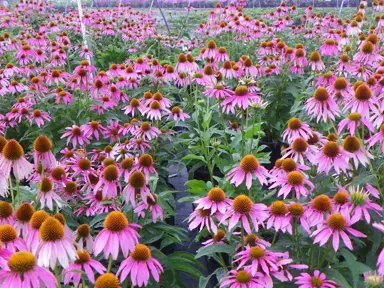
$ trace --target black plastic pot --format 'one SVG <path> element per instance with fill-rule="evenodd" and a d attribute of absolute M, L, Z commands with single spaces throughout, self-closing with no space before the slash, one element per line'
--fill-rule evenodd
<path fill-rule="evenodd" d="M 196 170 L 195 169 L 192 179 L 201 180 L 205 182 L 210 181 L 210 177 L 209 172 L 207 168 L 200 168 Z M 223 177 L 224 175 L 220 170 L 216 169 L 213 171 L 213 175 L 219 177 Z"/>
<path fill-rule="evenodd" d="M 264 145 L 268 147 L 265 151 L 266 152 L 271 152 L 270 157 L 270 163 L 268 164 L 263 164 L 264 167 L 268 169 L 272 169 L 274 166 L 276 160 L 282 157 L 281 150 L 282 147 L 284 143 L 283 143 L 279 141 L 267 141 L 261 140 L 260 143 L 260 145 Z"/>

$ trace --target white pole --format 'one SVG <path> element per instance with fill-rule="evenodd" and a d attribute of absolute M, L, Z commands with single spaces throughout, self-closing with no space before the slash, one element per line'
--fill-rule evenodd
<path fill-rule="evenodd" d="M 154 0 L 152 0 L 151 4 L 150 5 L 150 10 L 151 12 L 154 2 Z"/>
<path fill-rule="evenodd" d="M 83 44 L 85 48 L 89 49 L 88 43 L 86 37 L 86 28 L 82 20 L 83 20 L 83 12 L 82 7 L 81 0 L 77 0 L 79 17 L 80 21 L 81 30 L 83 39 Z M 87 61 L 88 59 L 89 64 L 92 64 L 92 60 L 89 54 L 87 54 L 86 57 Z M 91 72 L 91 77 L 93 80 L 93 76 Z"/>
<path fill-rule="evenodd" d="M 340 17 L 342 9 L 343 8 L 344 0 L 342 0 L 339 11 L 338 17 Z"/>

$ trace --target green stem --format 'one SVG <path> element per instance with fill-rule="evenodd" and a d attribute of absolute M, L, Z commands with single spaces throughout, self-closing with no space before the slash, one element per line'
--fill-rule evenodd
<path fill-rule="evenodd" d="M 108 274 L 111 270 L 113 261 L 112 256 L 113 255 L 109 255 L 109 261 L 107 271 Z"/>
<path fill-rule="evenodd" d="M 20 183 L 17 179 L 16 181 L 17 197 L 19 205 L 21 204 L 21 194 L 19 183 L 20 185 Z"/>
<path fill-rule="evenodd" d="M 85 273 L 82 273 L 81 280 L 82 278 L 82 288 L 86 288 L 85 275 Z"/>
<path fill-rule="evenodd" d="M 327 267 L 329 267 L 334 256 L 336 252 L 333 250 L 332 251 L 331 255 L 328 260 L 326 268 Z"/>
<path fill-rule="evenodd" d="M 332 248 L 332 246 L 331 242 L 329 242 L 329 246 L 325 254 L 324 255 L 324 256 L 320 262 L 319 262 L 318 266 L 319 270 L 321 267 L 324 263 L 324 262 Z"/>
<path fill-rule="evenodd" d="M 245 133 L 245 126 L 244 121 L 245 115 L 243 110 L 242 114 L 242 118 L 241 133 L 242 136 L 241 141 L 242 139 L 241 144 L 241 157 L 244 157 L 244 147 L 245 141 L 244 137 Z"/>
<path fill-rule="evenodd" d="M 222 255 L 222 253 L 218 253 L 219 255 L 219 259 L 220 257 L 221 265 L 224 267 L 222 268 L 227 268 L 227 266 L 224 259 Z"/>
<path fill-rule="evenodd" d="M 60 288 L 61 288 L 61 277 L 60 272 L 58 266 L 56 266 L 54 270 L 57 281 L 57 287 Z"/>
<path fill-rule="evenodd" d="M 9 184 L 11 195 L 12 202 L 12 206 L 15 207 L 15 203 L 14 194 L 12 180 L 10 175 L 8 179 L 9 180 Z"/>
<path fill-rule="evenodd" d="M 275 243 L 277 239 L 278 232 L 276 231 L 274 235 L 273 240 L 271 244 L 272 247 Z"/>
<path fill-rule="evenodd" d="M 253 135 L 254 129 L 254 128 L 256 120 L 256 115 L 253 115 L 252 130 L 252 134 L 250 146 L 250 154 L 254 154 L 252 153 L 253 149 L 254 135 L 254 133 Z M 259 119 L 259 114 L 258 117 Z M 255 155 L 257 152 L 256 150 L 256 152 Z M 257 144 L 258 146 L 258 143 Z"/>
<path fill-rule="evenodd" d="M 312 246 L 311 244 L 309 253 L 308 268 L 310 272 L 311 270 L 312 255 L 313 251 L 313 245 Z"/>

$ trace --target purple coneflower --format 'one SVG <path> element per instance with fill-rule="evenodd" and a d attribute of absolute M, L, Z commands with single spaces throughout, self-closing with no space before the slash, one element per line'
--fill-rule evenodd
<path fill-rule="evenodd" d="M 101 263 L 97 261 L 92 259 L 89 253 L 85 250 L 77 250 L 77 254 L 74 262 L 70 263 L 67 268 L 63 269 L 63 276 L 64 284 L 67 285 L 71 282 L 76 286 L 80 285 L 82 273 L 84 273 L 87 277 L 91 283 L 95 283 L 94 270 L 99 274 L 103 274 L 107 270 Z"/>
<path fill-rule="evenodd" d="M 253 224 L 255 232 L 259 230 L 258 229 L 259 225 L 264 225 L 263 222 L 268 218 L 268 214 L 267 207 L 263 204 L 254 204 L 250 198 L 244 195 L 239 195 L 232 201 L 232 205 L 228 208 L 227 212 L 221 217 L 220 223 L 222 223 L 229 218 L 228 230 L 230 230 L 238 224 L 239 220 L 241 221 L 244 228 L 247 233 L 251 234 L 252 232 L 248 218 L 248 215 L 251 220 Z"/>
<path fill-rule="evenodd" d="M 321 288 L 337 288 L 340 286 L 333 281 L 327 279 L 325 274 L 317 270 L 315 270 L 313 276 L 307 273 L 301 273 L 300 276 L 295 277 L 295 284 L 300 285 L 299 287 L 302 288 L 314 288 L 312 287 Z"/>
<path fill-rule="evenodd" d="M 36 264 L 36 258 L 32 253 L 25 251 L 22 252 L 17 252 L 8 258 L 7 265 L 0 272 L 0 282 L 1 286 L 6 287 L 12 287 L 17 288 L 30 287 L 53 288 L 57 287 L 57 281 L 54 275 L 48 270 Z"/>
<path fill-rule="evenodd" d="M 328 141 L 328 142 L 324 144 L 321 150 L 317 153 L 316 157 L 318 169 L 318 172 L 324 172 L 328 174 L 332 167 L 339 175 L 342 172 L 346 172 L 350 167 L 349 160 L 353 155 L 349 152 L 345 151 L 337 142 L 332 141 Z"/>
<path fill-rule="evenodd" d="M 133 285 L 141 287 L 143 286 L 147 286 L 150 275 L 153 277 L 156 282 L 160 282 L 160 275 L 164 270 L 162 266 L 159 261 L 152 257 L 150 249 L 146 245 L 142 244 L 137 244 L 127 259 L 122 262 L 116 275 L 119 276 L 121 281 L 123 282 L 129 274 L 129 278 Z"/>
<path fill-rule="evenodd" d="M 66 237 L 64 225 L 60 221 L 53 217 L 49 217 L 42 223 L 39 230 L 39 234 L 41 241 L 37 249 L 36 253 L 38 260 L 38 264 L 45 267 L 50 267 L 51 269 L 55 269 L 57 261 L 58 260 L 61 266 L 64 268 L 68 267 L 69 262 L 75 259 L 76 251 L 71 238 Z"/>
<path fill-rule="evenodd" d="M 108 258 L 110 254 L 115 261 L 118 256 L 120 247 L 124 257 L 128 257 L 128 253 L 134 250 L 135 245 L 138 243 L 138 239 L 140 236 L 133 228 L 141 229 L 141 226 L 137 224 L 129 223 L 127 219 L 124 214 L 118 211 L 113 211 L 105 218 L 104 223 L 104 229 L 99 233 L 95 239 L 94 244 L 94 251 L 95 255 L 99 255 L 103 250 L 105 258 Z"/>
<path fill-rule="evenodd" d="M 336 251 L 339 249 L 340 237 L 342 238 L 343 242 L 348 249 L 353 250 L 351 241 L 346 232 L 358 238 L 365 238 L 366 235 L 350 227 L 359 220 L 356 216 L 351 218 L 350 217 L 349 213 L 346 214 L 334 213 L 327 217 L 327 220 L 323 222 L 319 228 L 311 234 L 311 237 L 315 237 L 314 240 L 314 244 L 319 243 L 320 246 L 323 246 L 329 239 L 332 235 L 332 243 L 334 251 Z"/>
<path fill-rule="evenodd" d="M 234 184 L 237 188 L 245 179 L 247 189 L 250 189 L 252 185 L 252 174 L 254 174 L 258 179 L 261 185 L 265 185 L 268 184 L 268 180 L 265 178 L 270 176 L 268 172 L 263 166 L 261 166 L 255 156 L 251 155 L 245 155 L 241 161 L 239 166 L 232 169 L 226 175 L 232 184 Z"/>
<path fill-rule="evenodd" d="M 315 92 L 313 97 L 306 101 L 304 108 L 308 114 L 312 118 L 316 118 L 317 123 L 321 118 L 325 123 L 329 119 L 333 121 L 335 120 L 335 116 L 339 116 L 339 108 L 328 92 L 324 87 L 318 87 Z"/>

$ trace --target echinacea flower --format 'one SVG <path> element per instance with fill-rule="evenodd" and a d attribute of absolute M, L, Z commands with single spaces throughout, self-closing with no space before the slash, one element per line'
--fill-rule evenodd
<path fill-rule="evenodd" d="M 218 229 L 216 233 L 216 234 L 213 235 L 213 238 L 206 241 L 202 242 L 202 245 L 207 246 L 209 246 L 215 244 L 224 244 L 225 237 L 226 235 L 224 230 L 222 230 Z"/>
<path fill-rule="evenodd" d="M 135 245 L 138 243 L 138 239 L 140 236 L 133 228 L 141 229 L 141 226 L 137 224 L 129 223 L 127 219 L 124 214 L 118 211 L 113 211 L 105 218 L 104 223 L 104 229 L 101 231 L 99 233 L 95 239 L 94 244 L 94 252 L 96 256 L 100 254 L 103 250 L 105 258 L 109 258 L 109 254 L 115 260 L 117 259 L 120 248 L 122 252 L 124 257 L 128 257 L 128 253 L 134 250 Z"/>
<path fill-rule="evenodd" d="M 327 89 L 332 96 L 341 100 L 347 99 L 352 96 L 354 92 L 350 85 L 346 79 L 342 77 L 338 77 L 340 78 L 336 78 L 332 85 L 327 87 Z"/>
<path fill-rule="evenodd" d="M 288 173 L 275 178 L 272 181 L 275 183 L 270 186 L 270 189 L 276 188 L 278 186 L 283 186 L 279 189 L 278 196 L 283 195 L 284 200 L 293 189 L 296 195 L 295 195 L 297 199 L 308 196 L 309 192 L 313 190 L 315 187 L 305 176 L 302 172 L 298 171 L 292 171 Z"/>
<path fill-rule="evenodd" d="M 331 39 L 327 39 L 324 44 L 320 47 L 320 53 L 325 56 L 333 56 L 338 55 L 339 51 L 338 50 L 337 42 L 335 40 Z"/>
<path fill-rule="evenodd" d="M 151 274 L 156 283 L 160 281 L 160 275 L 164 270 L 162 266 L 159 261 L 152 257 L 150 249 L 146 245 L 142 244 L 137 244 L 127 259 L 126 259 L 121 263 L 116 275 L 121 278 L 120 279 L 122 283 L 129 274 L 129 278 L 133 285 L 140 287 L 149 285 L 147 284 Z"/>
<path fill-rule="evenodd" d="M 325 66 L 321 58 L 321 56 L 319 52 L 317 51 L 315 51 L 310 54 L 308 64 L 311 68 L 311 70 L 316 71 L 314 70 L 320 71 L 324 69 L 325 67 Z"/>
<path fill-rule="evenodd" d="M 310 227 L 316 226 L 317 225 L 324 222 L 323 221 L 327 218 L 323 218 L 326 217 L 331 214 L 332 208 L 332 202 L 330 198 L 326 195 L 322 194 L 317 196 L 309 202 L 305 210 L 303 215 Z"/>
<path fill-rule="evenodd" d="M 350 156 L 353 161 L 355 168 L 358 168 L 359 163 L 360 163 L 364 166 L 365 166 L 371 161 L 368 159 L 372 159 L 374 158 L 363 146 L 360 142 L 359 138 L 355 136 L 348 136 L 344 139 L 343 144 L 343 149 L 351 154 L 350 155 Z"/>
<path fill-rule="evenodd" d="M 381 61 L 383 58 L 377 51 L 374 44 L 369 41 L 365 41 L 361 46 L 360 50 L 354 55 L 353 60 L 364 65 L 368 65 L 369 66 L 374 64 L 377 62 Z"/>
<path fill-rule="evenodd" d="M 95 282 L 94 288 L 107 288 L 105 287 L 112 288 L 121 288 L 119 279 L 113 274 L 111 273 L 104 273 L 104 274 L 98 277 Z"/>
<path fill-rule="evenodd" d="M 98 142 L 101 136 L 102 138 L 106 129 L 98 122 L 96 121 L 92 121 L 87 124 L 85 124 L 80 127 L 84 133 L 84 136 L 90 140 L 93 135 Z"/>
<path fill-rule="evenodd" d="M 159 204 L 158 201 L 158 197 L 153 193 L 151 193 L 151 196 L 147 196 L 147 197 L 146 201 L 142 201 L 135 207 L 134 212 L 138 214 L 141 218 L 145 216 L 145 210 L 149 210 L 151 212 L 152 216 L 152 222 L 155 223 L 157 222 L 157 217 L 159 217 L 162 221 L 164 217 L 163 214 L 163 210 Z"/>
<path fill-rule="evenodd" d="M 300 223 L 304 230 L 309 234 L 310 234 L 310 227 L 304 215 L 305 211 L 305 207 L 302 204 L 293 202 L 288 206 L 288 211 L 290 216 L 296 218 Z"/>
<path fill-rule="evenodd" d="M 374 130 L 373 125 L 359 113 L 355 112 L 354 113 L 350 113 L 347 118 L 340 121 L 338 125 L 338 133 L 341 134 L 342 130 L 346 127 L 347 127 L 350 133 L 350 135 L 354 135 L 356 130 L 357 129 L 362 125 L 363 125 L 371 132 L 375 131 Z"/>
<path fill-rule="evenodd" d="M 30 251 L 35 255 L 37 250 L 40 243 L 39 230 L 43 222 L 49 218 L 49 214 L 43 210 L 39 210 L 34 212 L 30 220 L 29 225 L 30 223 L 30 228 L 27 233 L 23 235 L 24 238 L 27 244 L 28 250 L 29 251 Z"/>
<path fill-rule="evenodd" d="M 314 244 L 319 243 L 320 246 L 323 246 L 329 239 L 332 235 L 332 243 L 334 251 L 336 251 L 339 249 L 340 237 L 345 245 L 348 249 L 353 250 L 351 241 L 346 232 L 358 238 L 364 238 L 367 236 L 355 229 L 350 227 L 360 219 L 356 216 L 351 218 L 349 214 L 333 213 L 327 217 L 327 220 L 323 222 L 321 227 L 314 231 L 311 235 L 311 237 L 315 237 L 314 240 Z"/>
<path fill-rule="evenodd" d="M 264 225 L 263 223 L 268 217 L 268 213 L 267 206 L 261 203 L 254 204 L 250 198 L 244 195 L 239 195 L 232 201 L 232 205 L 228 208 L 227 212 L 221 217 L 220 224 L 229 219 L 228 228 L 229 231 L 238 224 L 239 220 L 241 221 L 244 228 L 247 233 L 251 235 L 252 231 L 248 218 L 249 217 L 254 226 L 254 230 L 258 232 L 259 225 Z"/>
<path fill-rule="evenodd" d="M 338 288 L 339 286 L 334 281 L 330 280 L 327 279 L 325 274 L 317 270 L 315 270 L 313 276 L 311 274 L 307 273 L 301 273 L 300 276 L 295 277 L 295 284 L 300 285 L 299 288 L 315 288 L 313 287 L 320 288 Z"/>
<path fill-rule="evenodd" d="M 182 122 L 191 117 L 188 114 L 184 113 L 182 109 L 180 107 L 176 106 L 174 106 L 171 110 L 167 119 L 173 118 L 173 120 L 177 121 L 179 118 Z"/>
<path fill-rule="evenodd" d="M 86 136 L 85 137 L 84 133 L 79 126 L 75 125 L 71 126 L 73 127 L 69 127 L 65 128 L 66 132 L 60 137 L 62 138 L 66 138 L 68 137 L 67 141 L 67 145 L 72 141 L 72 145 L 74 148 L 77 147 L 77 143 L 78 144 L 82 146 L 85 144 L 89 144 L 90 143 Z"/>
<path fill-rule="evenodd" d="M 230 181 L 230 183 L 235 185 L 237 188 L 245 179 L 247 189 L 250 189 L 252 185 L 252 174 L 257 177 L 261 185 L 265 185 L 268 184 L 268 180 L 265 178 L 270 176 L 268 172 L 263 166 L 261 166 L 255 156 L 251 155 L 245 155 L 241 161 L 239 166 L 230 170 L 226 175 Z"/>
<path fill-rule="evenodd" d="M 333 99 L 325 88 L 320 86 L 315 92 L 313 97 L 306 101 L 304 108 L 308 115 L 312 118 L 316 118 L 317 123 L 321 118 L 325 123 L 329 119 L 334 121 L 335 117 L 339 115 L 339 108 Z"/>
<path fill-rule="evenodd" d="M 381 288 L 384 283 L 384 277 L 381 275 L 376 271 L 369 271 L 363 273 L 364 278 L 364 282 L 367 288 Z"/>
<path fill-rule="evenodd" d="M 347 100 L 343 109 L 343 111 L 345 111 L 349 110 L 353 113 L 354 112 L 361 113 L 362 117 L 369 118 L 370 114 L 370 111 L 373 111 L 377 105 L 377 101 L 371 89 L 366 84 L 362 84 L 357 87 L 355 91 L 354 96 Z"/>
<path fill-rule="evenodd" d="M 152 127 L 150 123 L 146 122 L 143 122 L 140 127 L 140 128 L 136 130 L 133 134 L 136 138 L 141 138 L 151 140 L 157 138 L 161 133 L 161 132 L 158 128 L 154 127 Z"/>
<path fill-rule="evenodd" d="M 318 150 L 317 150 L 316 146 L 309 144 L 309 141 L 313 139 L 309 138 L 308 141 L 301 137 L 297 137 L 299 138 L 294 139 L 290 146 L 282 151 L 283 156 L 282 159 L 288 158 L 288 157 L 293 159 L 294 161 L 298 162 L 302 165 L 306 164 L 305 163 L 305 158 L 309 160 L 309 161 L 313 163 L 315 156 L 315 152 L 316 154 Z M 314 131 L 312 135 L 317 135 Z"/>
<path fill-rule="evenodd" d="M 52 143 L 50 139 L 49 139 L 44 135 L 39 135 L 41 136 L 37 137 L 33 144 L 34 148 L 34 156 L 35 166 L 36 168 L 38 164 L 41 164 L 43 169 L 51 169 L 57 166 L 57 161 L 53 153 L 52 152 Z"/>
<path fill-rule="evenodd" d="M 221 212 L 219 213 L 224 214 L 229 206 L 230 206 L 232 202 L 227 199 L 224 191 L 218 187 L 213 187 L 208 193 L 207 197 L 203 197 L 193 202 L 197 204 L 196 209 L 203 209 L 205 210 L 210 209 L 211 213 L 211 215 L 215 214 L 217 212 Z"/>
<path fill-rule="evenodd" d="M 240 270 L 240 271 L 234 269 L 229 271 L 226 276 L 221 279 L 220 288 L 226 288 L 224 287 L 233 288 L 241 288 L 245 287 L 250 288 L 259 288 L 266 287 L 259 279 L 261 278 L 257 277 L 252 277 L 251 273 L 250 268 L 244 268 L 244 270 Z"/>
<path fill-rule="evenodd" d="M 91 258 L 90 254 L 85 250 L 77 250 L 76 258 L 74 262 L 69 264 L 68 267 L 63 270 L 63 276 L 64 284 L 67 285 L 71 282 L 77 287 L 81 281 L 82 272 L 87 276 L 87 277 L 91 283 L 95 283 L 94 270 L 99 274 L 103 274 L 107 269 L 99 262 Z"/>
<path fill-rule="evenodd" d="M 269 229 L 273 226 L 276 232 L 277 231 L 281 230 L 283 233 L 288 232 L 292 235 L 292 226 L 290 222 L 292 218 L 288 213 L 288 209 L 284 202 L 280 201 L 275 201 L 269 206 L 270 215 L 268 219 L 266 224 L 266 228 Z"/>
<path fill-rule="evenodd" d="M 0 268 L 4 270 L 7 265 L 7 261 L 13 253 L 7 249 L 3 247 L 3 245 L 1 241 L 0 242 Z"/>
<path fill-rule="evenodd" d="M 150 174 L 156 174 L 157 176 L 157 172 L 153 165 L 154 164 L 153 159 L 151 155 L 144 153 L 146 154 L 141 155 L 140 157 L 136 158 L 135 164 L 133 168 L 133 170 L 137 170 L 138 171 L 143 172 L 146 178 L 146 183 L 147 181 L 148 183 Z"/>
<path fill-rule="evenodd" d="M 21 204 L 20 204 L 15 213 L 15 222 L 13 225 L 14 229 L 15 228 L 19 235 L 22 235 L 24 239 L 25 239 L 29 232 L 31 228 L 29 221 L 30 221 L 35 211 L 33 207 L 30 203 L 26 202 L 25 202 Z"/>
<path fill-rule="evenodd" d="M 77 246 L 79 250 L 86 249 L 90 254 L 93 250 L 93 246 L 94 242 L 91 233 L 91 229 L 89 225 L 87 224 L 82 224 L 77 227 L 77 228 L 74 233 L 74 238 Z"/>
<path fill-rule="evenodd" d="M 13 173 L 18 181 L 22 180 L 28 177 L 32 173 L 33 169 L 32 165 L 24 157 L 24 150 L 20 144 L 15 140 L 11 140 L 7 141 L 2 150 L 2 153 L 0 153 L 0 169 L 2 174 L 8 179 L 12 168 Z"/>
<path fill-rule="evenodd" d="M 382 276 L 384 276 L 384 247 L 379 254 L 377 261 L 377 265 L 378 273 Z M 376 222 L 371 225 L 374 227 L 383 233 L 384 233 L 384 223 L 383 221 L 379 223 Z"/>
<path fill-rule="evenodd" d="M 152 197 L 152 196 L 148 187 L 146 186 L 147 182 L 145 175 L 140 171 L 135 171 L 130 174 L 128 181 L 128 185 L 124 188 L 123 193 L 126 202 L 128 203 L 130 202 L 135 208 L 136 204 L 136 193 L 140 193 L 142 199 L 146 204 L 147 198 L 147 196 Z"/>
<path fill-rule="evenodd" d="M 13 253 L 17 251 L 27 251 L 27 247 L 25 241 L 21 238 L 18 236 L 17 232 L 13 227 L 8 224 L 2 224 L 4 225 L 0 225 L 0 242 L 2 242 L 4 248 L 8 250 Z"/>
<path fill-rule="evenodd" d="M 230 105 L 233 107 L 237 106 L 241 109 L 245 110 L 249 107 L 251 103 L 256 102 L 261 102 L 261 101 L 260 97 L 256 94 L 252 92 L 249 91 L 247 86 L 239 86 L 235 89 L 234 93 L 224 100 L 221 104 L 223 106 Z"/>
<path fill-rule="evenodd" d="M 245 266 L 250 267 L 251 275 L 256 276 L 258 271 L 262 272 L 269 276 L 270 272 L 278 270 L 277 261 L 278 263 L 277 253 L 270 251 L 259 246 L 246 246 L 244 250 L 235 254 L 234 259 L 235 257 L 234 263 L 240 262 L 237 267 L 238 270 Z M 246 264 L 249 263 L 249 265 Z"/>
<path fill-rule="evenodd" d="M 346 172 L 350 167 L 349 160 L 352 156 L 350 152 L 345 151 L 337 142 L 332 141 L 328 141 L 317 154 L 316 157 L 318 168 L 318 172 L 324 172 L 328 174 L 332 167 L 339 175 L 342 172 Z"/>
<path fill-rule="evenodd" d="M 36 264 L 36 258 L 32 253 L 25 251 L 22 252 L 16 252 L 15 254 L 11 255 L 7 262 L 7 266 L 0 271 L 0 285 L 3 287 L 21 288 L 28 287 L 53 288 L 57 287 L 57 281 L 54 275 L 48 270 Z"/>
<path fill-rule="evenodd" d="M 309 125 L 301 121 L 300 119 L 296 118 L 292 118 L 288 121 L 288 125 L 287 129 L 283 132 L 282 137 L 283 140 L 287 140 L 286 139 L 290 142 L 299 137 L 303 138 L 303 139 L 307 140 L 311 137 L 313 132 L 312 131 L 309 126 Z"/>
<path fill-rule="evenodd" d="M 39 234 L 41 241 L 37 249 L 36 254 L 38 259 L 38 263 L 40 266 L 49 267 L 54 270 L 58 261 L 63 268 L 68 268 L 69 262 L 75 259 L 76 251 L 74 246 L 72 240 L 65 235 L 65 230 L 64 226 L 60 221 L 53 217 L 49 217 L 42 223 L 39 230 Z"/>
<path fill-rule="evenodd" d="M 116 188 L 120 187 L 121 190 L 121 185 L 119 180 L 121 173 L 120 169 L 115 164 L 111 164 L 104 168 L 104 169 L 100 178 L 99 176 L 99 180 L 98 182 L 93 189 L 95 194 L 100 190 L 102 190 L 102 194 L 103 198 L 107 197 L 108 198 L 115 198 L 117 195 L 118 189 Z"/>
<path fill-rule="evenodd" d="M 61 198 L 54 191 L 54 183 L 46 176 L 44 176 L 38 184 L 38 193 L 37 198 L 40 200 L 41 208 L 43 208 L 47 205 L 48 209 L 52 211 L 54 207 L 53 206 L 53 201 L 55 201 L 56 205 L 60 208 L 63 206 L 61 202 Z"/>
<path fill-rule="evenodd" d="M 7 224 L 13 226 L 15 221 L 15 214 L 13 210 L 13 208 L 11 204 L 5 201 L 0 201 L 0 225 Z"/>
<path fill-rule="evenodd" d="M 351 218 L 357 217 L 358 220 L 363 219 L 369 224 L 371 220 L 370 211 L 376 212 L 380 216 L 383 210 L 383 208 L 379 204 L 375 203 L 370 199 L 371 194 L 367 189 L 365 192 L 364 188 L 352 186 L 348 187 L 349 195 L 349 201 L 342 206 L 343 210 L 341 211 L 351 212 Z"/>
<path fill-rule="evenodd" d="M 213 218 L 213 216 L 210 210 L 211 209 L 198 209 L 196 208 L 194 212 L 192 212 L 188 219 L 189 225 L 188 229 L 191 230 L 195 229 L 195 228 L 199 227 L 199 231 L 202 231 L 203 228 L 207 228 L 208 232 L 216 234 L 217 232 L 217 227 Z"/>
<path fill-rule="evenodd" d="M 381 146 L 381 150 L 384 155 L 384 125 L 383 123 L 380 127 L 379 131 L 367 140 L 366 141 L 367 145 L 368 144 L 367 148 L 369 149 L 370 148 L 374 145 L 379 142 Z"/>

